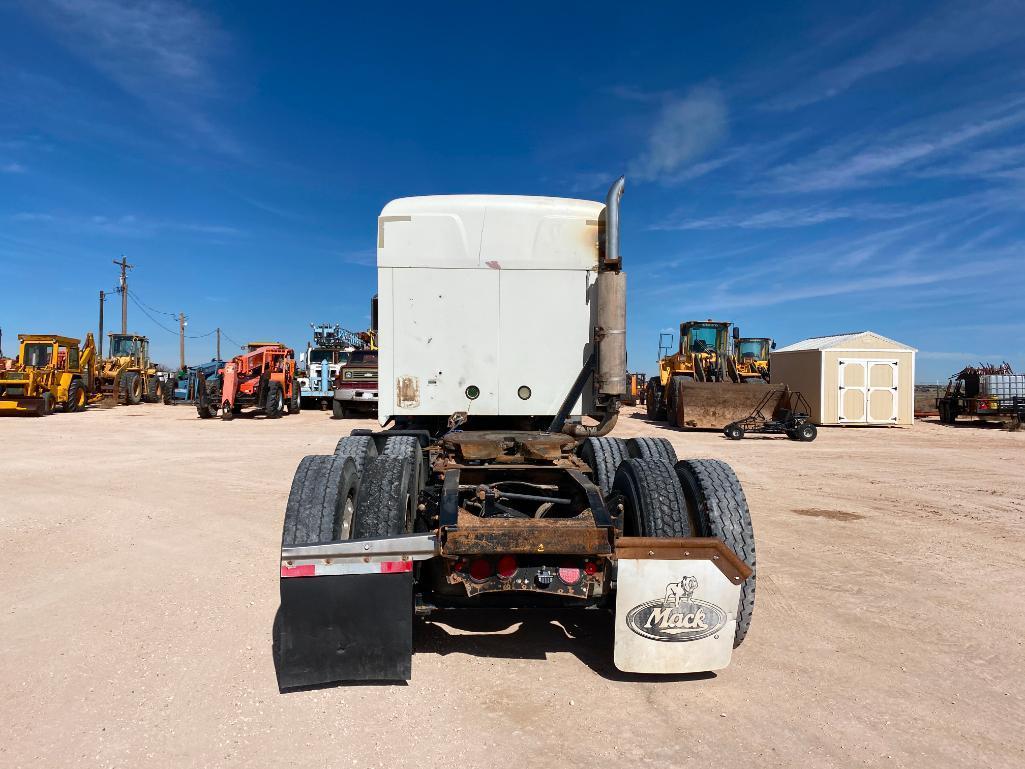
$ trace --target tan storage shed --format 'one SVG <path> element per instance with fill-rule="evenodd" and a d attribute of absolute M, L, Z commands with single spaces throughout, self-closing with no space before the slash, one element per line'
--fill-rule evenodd
<path fill-rule="evenodd" d="M 870 331 L 812 338 L 772 351 L 770 358 L 771 383 L 784 384 L 802 393 L 809 403 L 811 411 L 810 419 L 817 425 L 892 425 L 909 426 L 913 424 L 914 402 L 915 349 Z"/>

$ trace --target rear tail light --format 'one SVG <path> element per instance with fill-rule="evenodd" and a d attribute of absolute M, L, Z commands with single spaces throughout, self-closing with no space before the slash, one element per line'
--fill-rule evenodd
<path fill-rule="evenodd" d="M 592 576 L 598 572 L 598 566 L 594 562 L 586 561 L 584 567 L 584 573 L 589 576 Z"/>
<path fill-rule="evenodd" d="M 515 557 L 511 555 L 505 555 L 499 559 L 497 567 L 497 573 L 500 578 L 505 579 L 509 579 L 515 574 L 518 569 L 518 565 Z"/>
<path fill-rule="evenodd" d="M 575 565 L 570 564 L 561 566 L 558 571 L 559 578 L 567 585 L 573 585 L 580 581 L 581 577 L 581 570 Z"/>
<path fill-rule="evenodd" d="M 482 581 L 488 579 L 494 573 L 492 565 L 487 559 L 476 559 L 471 562 L 469 571 L 471 578 L 477 581 Z"/>

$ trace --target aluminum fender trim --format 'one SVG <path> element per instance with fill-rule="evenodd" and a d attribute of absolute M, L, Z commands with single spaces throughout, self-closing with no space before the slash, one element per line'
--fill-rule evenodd
<path fill-rule="evenodd" d="M 321 561 L 366 563 L 384 561 L 407 560 L 413 561 L 429 559 L 440 552 L 436 536 L 432 534 L 416 534 L 376 539 L 351 540 L 342 542 L 285 547 L 281 551 L 281 564 L 291 566 L 298 562 L 310 562 Z"/>

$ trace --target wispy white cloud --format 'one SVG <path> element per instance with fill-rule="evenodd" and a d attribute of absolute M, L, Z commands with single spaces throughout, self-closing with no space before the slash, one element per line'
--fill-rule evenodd
<path fill-rule="evenodd" d="M 0 165 L 0 172 L 11 174 L 22 174 L 27 172 L 27 168 L 19 162 L 10 162 Z"/>
<path fill-rule="evenodd" d="M 91 214 L 74 214 L 39 212 L 16 212 L 7 217 L 10 221 L 29 225 L 34 224 L 45 224 L 50 227 L 68 230 L 107 234 L 137 238 L 152 237 L 164 232 L 172 231 L 202 235 L 239 237 L 246 233 L 236 227 L 211 223 L 157 219 L 131 214 L 113 215 Z"/>
<path fill-rule="evenodd" d="M 227 37 L 206 14 L 179 0 L 147 0 L 140 2 L 125 0 L 39 0 L 25 6 L 44 21 L 55 37 L 72 52 L 107 77 L 126 93 L 142 102 L 168 122 L 171 130 L 183 131 L 217 152 L 238 155 L 243 152 L 234 137 L 207 114 L 210 100 L 219 95 L 220 85 L 214 60 L 227 46 Z"/>
<path fill-rule="evenodd" d="M 884 204 L 863 203 L 846 205 L 814 205 L 802 207 L 767 208 L 741 213 L 731 213 L 705 217 L 689 218 L 681 211 L 648 228 L 654 230 L 709 230 L 738 228 L 743 229 L 785 229 L 806 227 L 846 220 L 870 221 L 903 219 L 935 210 L 936 205 L 914 204 Z"/>
<path fill-rule="evenodd" d="M 799 87 L 789 90 L 765 103 L 766 108 L 785 110 L 801 107 L 839 95 L 864 80 L 890 72 L 909 65 L 920 65 L 934 62 L 955 60 L 1022 40 L 1025 36 L 1025 26 L 1021 23 L 1025 14 L 1025 4 L 1020 0 L 993 0 L 989 2 L 966 4 L 955 0 L 917 15 L 915 23 L 889 34 L 878 35 L 876 43 L 805 80 Z"/>
<path fill-rule="evenodd" d="M 693 88 L 685 97 L 669 99 L 663 105 L 651 128 L 645 149 L 630 165 L 630 176 L 639 181 L 654 181 L 673 176 L 685 170 L 691 162 L 699 158 L 725 138 L 728 132 L 728 109 L 721 91 L 712 85 Z"/>
<path fill-rule="evenodd" d="M 948 121 L 950 116 L 930 116 L 927 123 L 922 121 L 880 137 L 854 136 L 825 147 L 801 159 L 782 165 L 773 171 L 769 188 L 781 192 L 815 192 L 863 187 L 873 184 L 892 183 L 894 174 L 914 169 L 936 158 L 943 157 L 956 150 L 961 150 L 982 139 L 988 139 L 1025 124 L 1025 110 L 1019 109 L 1008 111 L 1001 108 L 998 113 L 954 126 L 935 127 Z"/>

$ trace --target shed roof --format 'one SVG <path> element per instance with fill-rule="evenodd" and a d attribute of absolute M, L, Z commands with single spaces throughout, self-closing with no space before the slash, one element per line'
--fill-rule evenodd
<path fill-rule="evenodd" d="M 837 349 L 859 349 L 876 350 L 881 349 L 917 352 L 917 349 L 875 333 L 876 332 L 866 331 L 854 332 L 809 338 L 775 350 L 775 354 L 790 352 Z"/>

